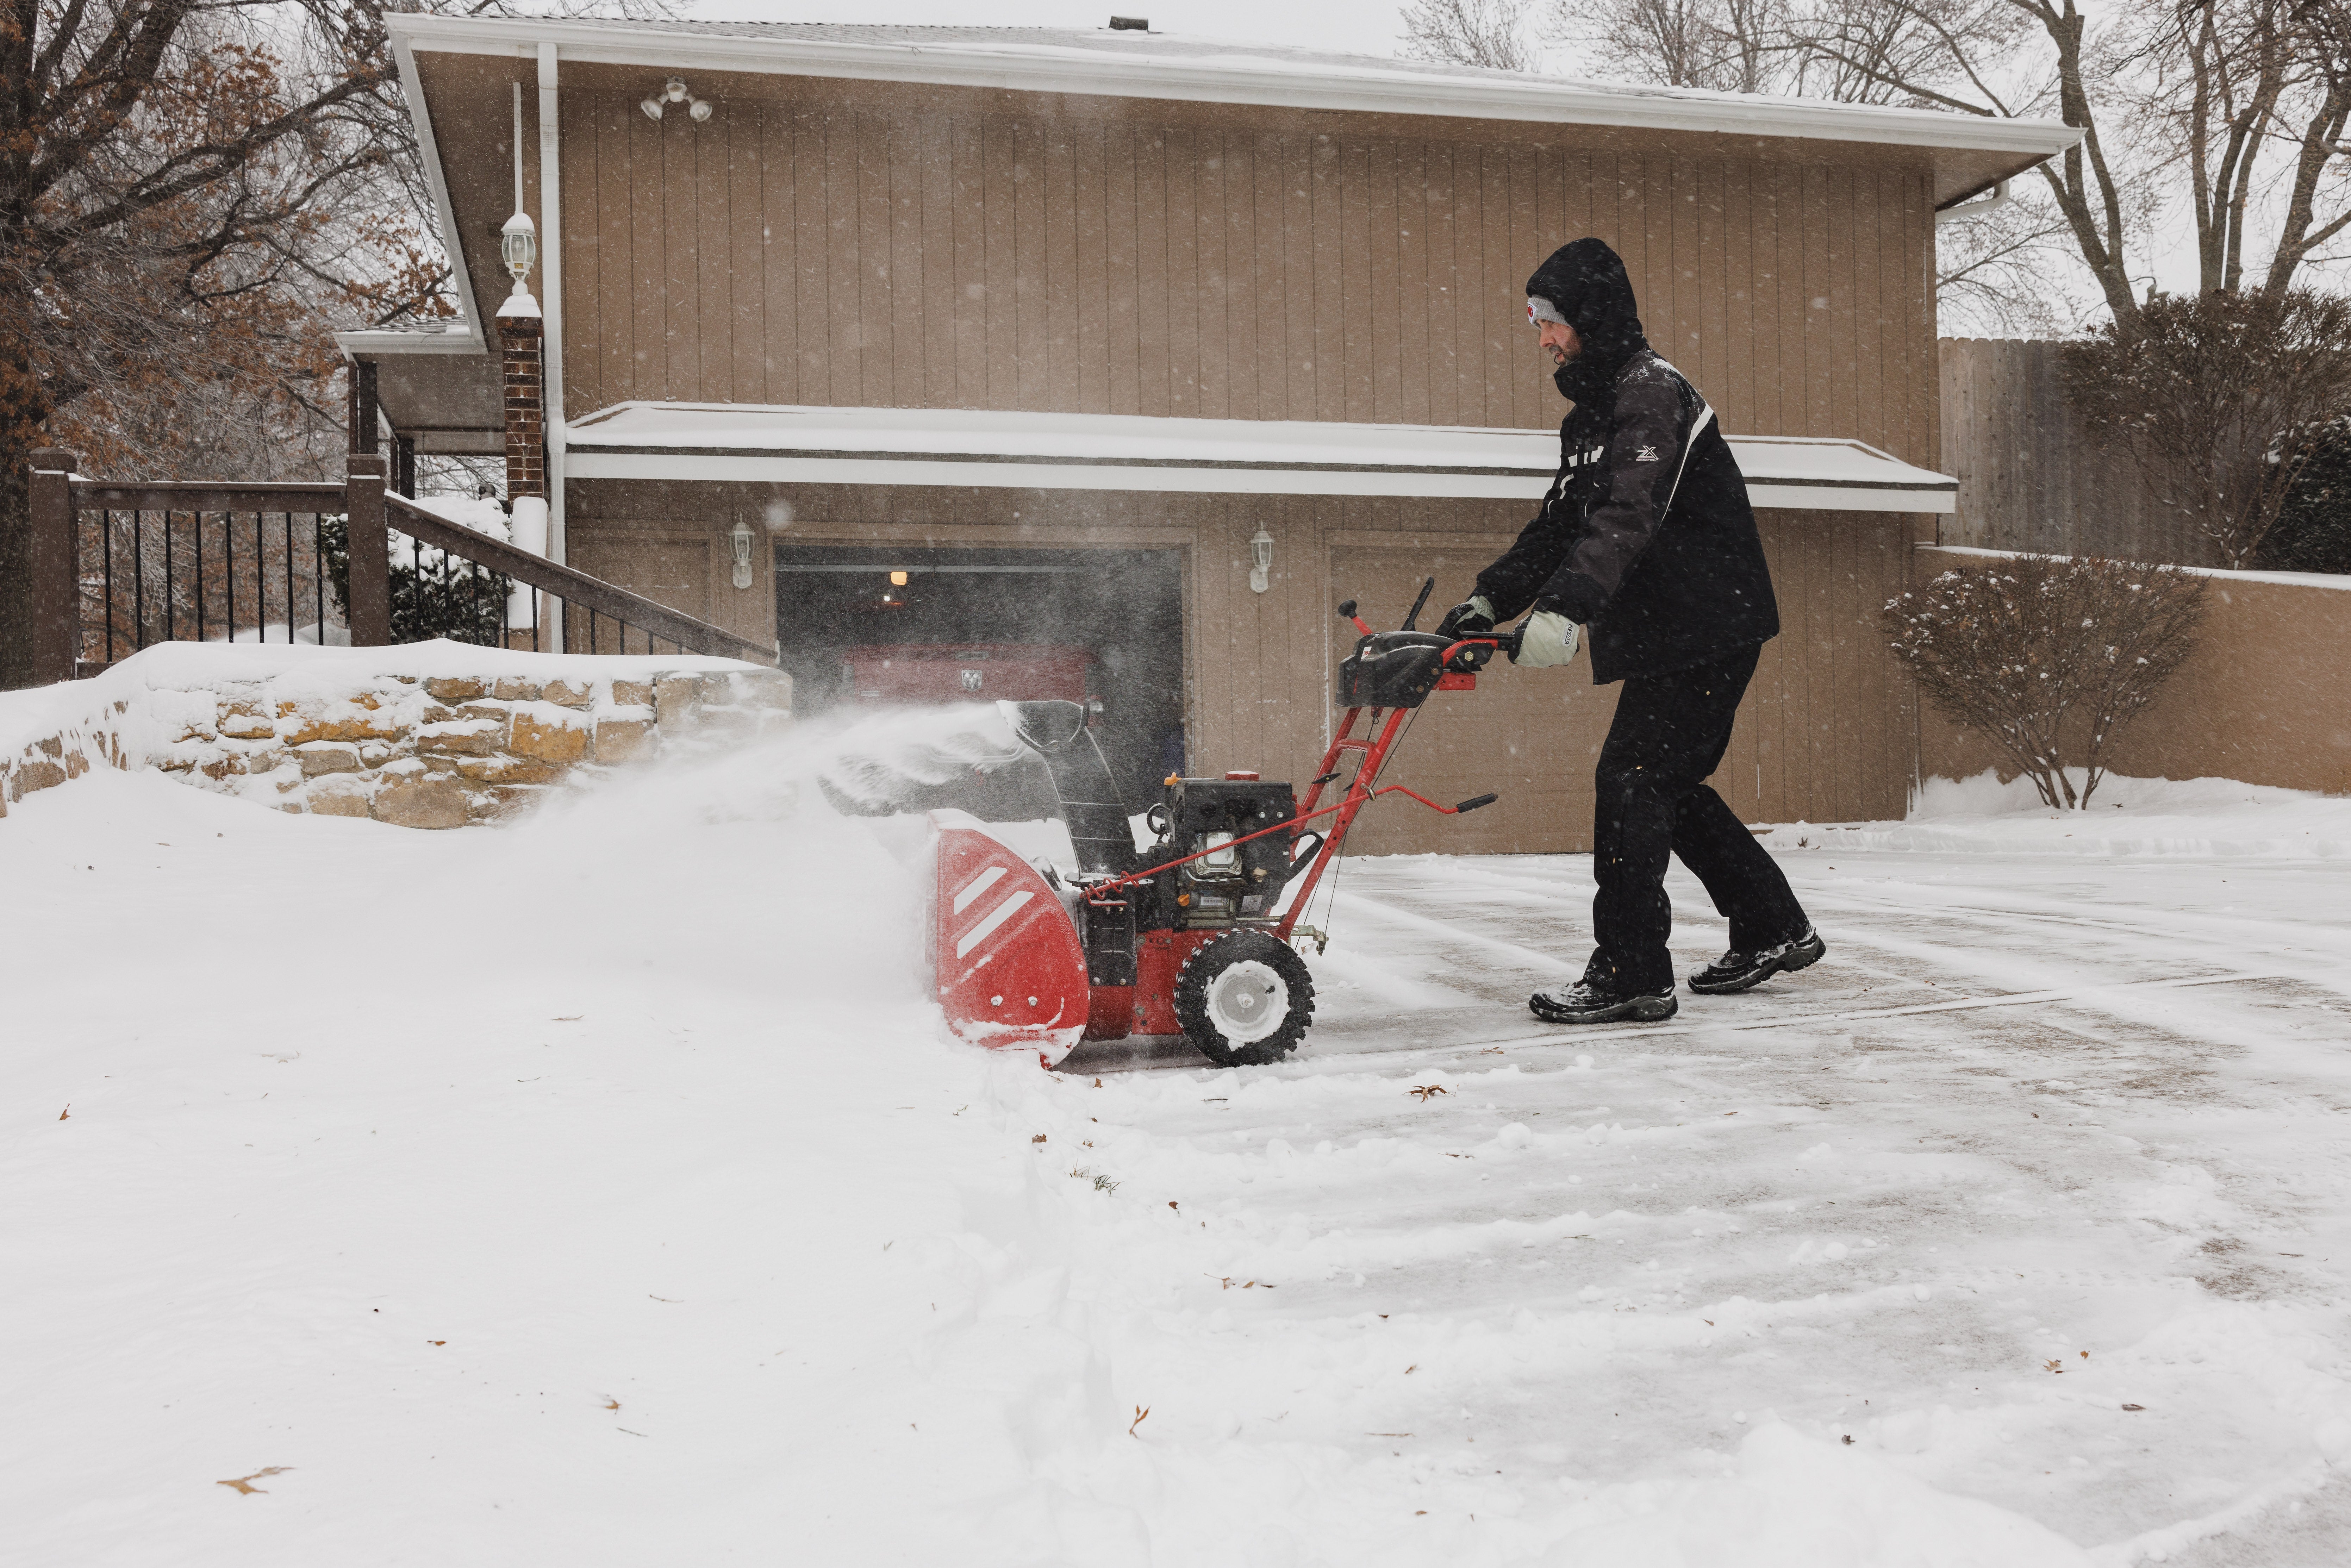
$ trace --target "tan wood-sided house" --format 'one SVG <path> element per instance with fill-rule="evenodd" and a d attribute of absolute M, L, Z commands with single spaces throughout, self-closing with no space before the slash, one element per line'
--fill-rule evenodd
<path fill-rule="evenodd" d="M 446 332 L 347 334 L 402 450 L 497 452 L 503 425 L 493 312 L 508 287 L 497 241 L 519 192 L 541 245 L 530 286 L 544 308 L 550 554 L 749 636 L 776 639 L 810 710 L 857 692 L 892 644 L 967 643 L 963 689 L 987 696 L 989 649 L 1049 641 L 1087 647 L 1128 777 L 1243 768 L 1302 779 L 1326 744 L 1332 673 L 1354 635 L 1332 607 L 1354 597 L 1375 625 L 1395 625 L 1427 572 L 1446 605 L 1526 522 L 1554 469 L 1561 404 L 1524 321 L 1523 279 L 1556 245 L 1596 234 L 1626 256 L 1652 341 L 1711 399 L 1749 476 L 1783 613 L 1716 784 L 1750 820 L 1841 821 L 1900 812 L 1917 764 L 1915 706 L 1875 624 L 1954 492 L 1938 466 L 1933 237 L 1938 216 L 2074 143 L 2065 127 L 1902 110 L 1636 88 L 1200 41 L 1144 31 L 458 19 L 388 16 L 445 234 L 457 242 L 462 316 Z M 1445 799 L 1499 789 L 1500 805 L 1458 822 L 1397 810 L 1358 829 L 1363 849 L 1573 850 L 1588 842 L 1591 764 L 1614 702 L 1581 662 L 1568 672 L 1498 671 L 1476 692 L 1433 698 L 1391 777 Z"/>

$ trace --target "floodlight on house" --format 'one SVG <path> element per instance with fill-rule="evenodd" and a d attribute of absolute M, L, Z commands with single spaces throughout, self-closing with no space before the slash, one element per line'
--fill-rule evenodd
<path fill-rule="evenodd" d="M 641 101 L 640 108 L 649 119 L 657 121 L 662 120 L 669 104 L 684 102 L 688 105 L 689 117 L 697 123 L 706 121 L 714 111 L 714 106 L 706 100 L 693 97 L 683 78 L 674 77 L 667 79 L 660 90 Z"/>

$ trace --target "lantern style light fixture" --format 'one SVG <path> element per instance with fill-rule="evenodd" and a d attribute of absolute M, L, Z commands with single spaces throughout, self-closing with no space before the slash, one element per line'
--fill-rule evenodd
<path fill-rule="evenodd" d="M 732 558 L 732 585 L 738 590 L 747 590 L 753 586 L 753 548 L 756 535 L 747 522 L 739 517 L 729 535 Z"/>
<path fill-rule="evenodd" d="M 513 296 L 528 296 L 528 291 L 525 280 L 535 263 L 537 246 L 534 222 L 527 214 L 518 209 L 504 225 L 501 234 L 501 254 L 505 264 L 514 279 Z"/>
<path fill-rule="evenodd" d="M 1270 591 L 1270 570 L 1272 563 L 1274 538 L 1264 528 L 1260 527 L 1250 540 L 1253 563 L 1249 577 L 1249 586 L 1252 591 L 1261 594 Z"/>
<path fill-rule="evenodd" d="M 530 297 L 525 280 L 535 263 L 537 248 L 535 225 L 524 209 L 525 183 L 522 152 L 523 127 L 520 82 L 513 86 L 513 151 L 515 195 L 514 213 L 501 228 L 500 255 L 515 283 L 508 300 L 528 300 Z M 510 308 L 501 314 L 537 316 L 536 304 L 527 310 Z"/>
<path fill-rule="evenodd" d="M 641 101 L 640 109 L 649 119 L 657 122 L 664 118 L 667 104 L 687 102 L 689 117 L 697 123 L 706 121 L 715 110 L 708 101 L 692 97 L 683 78 L 669 78 L 662 89 Z"/>

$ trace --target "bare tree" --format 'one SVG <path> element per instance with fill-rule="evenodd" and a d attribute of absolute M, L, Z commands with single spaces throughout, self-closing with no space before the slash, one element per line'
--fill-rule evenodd
<path fill-rule="evenodd" d="M 2113 325 L 2061 350 L 2068 390 L 2086 425 L 2099 440 L 2127 455 L 2158 505 L 2179 514 L 2220 548 L 2230 567 L 2244 567 L 2259 552 L 2329 423 L 2351 411 L 2351 300 L 2303 289 L 2158 298 L 2144 306 L 2137 330 L 2126 334 Z"/>
<path fill-rule="evenodd" d="M 2071 248 L 2065 221 L 2044 193 L 2026 187 L 2018 190 L 2009 203 L 1936 225 L 1936 289 L 1940 329 L 1945 335 L 2056 337 L 2075 327 L 2065 294 L 2048 286 L 2052 271 L 2066 262 Z"/>
<path fill-rule="evenodd" d="M 1574 47 L 1602 72 L 1663 86 L 1755 93 L 1792 89 L 1796 65 L 1788 27 L 1788 0 L 1605 0 L 1597 5 L 1578 0 L 1552 0 L 1543 20 L 1543 35 L 1552 41 Z"/>
<path fill-rule="evenodd" d="M 2109 748 L 2193 651 L 2209 581 L 2174 567 L 2149 567 L 2103 559 L 2022 555 L 1942 573 L 1927 585 L 1888 601 L 1882 615 L 1894 653 L 1914 673 L 1928 700 L 1959 725 L 1986 734 L 2033 784 L 2051 808 L 2086 808 L 2103 775 Z M 2068 772 L 2068 753 L 2079 758 L 2085 779 L 2077 793 Z"/>
<path fill-rule="evenodd" d="M 1532 72 L 1539 63 L 1525 39 L 1523 23 L 1531 0 L 1413 0 L 1401 12 L 1405 29 L 1405 52 L 1409 57 L 1501 70 Z"/>

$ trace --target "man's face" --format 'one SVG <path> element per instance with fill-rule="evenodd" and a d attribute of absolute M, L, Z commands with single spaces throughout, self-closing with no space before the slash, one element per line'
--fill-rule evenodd
<path fill-rule="evenodd" d="M 1540 329 L 1539 344 L 1556 367 L 1563 367 L 1582 351 L 1580 340 L 1573 327 L 1562 322 L 1541 320 L 1537 323 Z"/>

